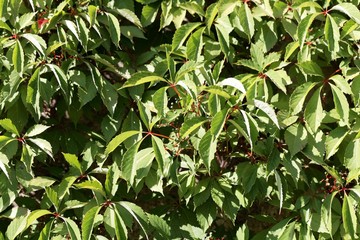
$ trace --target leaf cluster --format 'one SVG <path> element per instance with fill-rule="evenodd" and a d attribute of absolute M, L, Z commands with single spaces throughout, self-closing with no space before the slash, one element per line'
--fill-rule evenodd
<path fill-rule="evenodd" d="M 90 0 L 86 1 L 60 0 L 0 0 L 0 159 L 0 239 L 230 239 L 355 239 L 359 238 L 360 163 L 360 63 L 359 59 L 360 21 L 359 1 L 312 1 L 300 0 L 286 1 L 190 0 Z"/>

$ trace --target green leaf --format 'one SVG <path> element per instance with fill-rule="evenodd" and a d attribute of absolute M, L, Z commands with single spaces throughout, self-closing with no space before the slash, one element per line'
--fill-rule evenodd
<path fill-rule="evenodd" d="M 215 27 L 218 38 L 218 42 L 219 40 L 221 50 L 224 54 L 227 59 L 229 59 L 230 55 L 230 36 L 229 38 L 230 33 L 223 25 L 219 24 L 215 24 Z"/>
<path fill-rule="evenodd" d="M 155 92 L 153 96 L 153 101 L 154 105 L 158 112 L 158 115 L 161 116 L 165 116 L 166 114 L 168 102 L 168 97 L 166 93 L 168 87 L 162 87 Z"/>
<path fill-rule="evenodd" d="M 8 118 L 4 119 L 1 119 L 0 122 L 0 126 L 5 129 L 5 130 L 14 134 L 19 137 L 20 137 L 20 134 L 19 134 L 17 129 L 15 125 L 13 124 L 11 119 L 7 119 Z"/>
<path fill-rule="evenodd" d="M 117 165 L 115 164 L 113 164 L 109 169 L 106 175 L 106 178 L 104 186 L 107 194 L 107 196 L 113 197 L 116 193 L 118 188 L 118 180 L 120 177 L 121 173 Z"/>
<path fill-rule="evenodd" d="M 224 204 L 225 198 L 226 197 L 224 192 L 221 187 L 217 181 L 213 181 L 211 187 L 211 196 L 213 200 L 218 206 L 218 207 L 222 209 Z"/>
<path fill-rule="evenodd" d="M 354 140 L 350 142 L 346 148 L 344 156 L 344 166 L 350 170 L 350 172 L 352 171 L 356 171 L 354 172 L 358 173 L 360 168 L 360 163 L 358 160 L 360 157 L 360 139 L 354 139 Z M 347 182 L 351 182 L 351 178 L 350 180 L 348 175 Z M 359 176 L 354 176 L 355 179 L 359 178 L 357 177 Z"/>
<path fill-rule="evenodd" d="M 333 200 L 337 192 L 333 192 L 332 194 L 327 196 L 323 203 L 321 207 L 321 219 L 323 222 L 325 227 L 330 235 L 332 234 L 332 227 L 333 223 L 332 212 L 332 208 Z"/>
<path fill-rule="evenodd" d="M 8 191 L 3 192 L 1 197 L 0 200 L 0 212 L 2 212 L 7 208 L 14 202 L 18 195 L 18 192 L 11 189 L 6 190 Z M 11 178 L 11 175 L 10 176 Z"/>
<path fill-rule="evenodd" d="M 214 158 L 214 157 L 216 150 L 217 143 L 216 138 L 212 135 L 211 131 L 208 131 L 202 138 L 200 141 L 199 146 L 199 152 L 200 156 L 203 161 L 206 168 L 207 168 L 208 172 L 210 172 L 211 168 L 211 162 Z"/>
<path fill-rule="evenodd" d="M 9 160 L 7 156 L 4 154 L 0 152 L 0 170 L 5 174 L 9 181 L 10 181 L 9 173 L 8 172 L 7 167 L 8 169 L 8 164 Z"/>
<path fill-rule="evenodd" d="M 82 235 L 82 239 L 85 240 L 90 240 L 91 236 L 92 235 L 95 221 L 95 218 L 101 209 L 103 207 L 99 206 L 95 206 L 90 209 L 86 211 L 85 215 L 83 217 L 81 227 Z"/>
<path fill-rule="evenodd" d="M 95 24 L 97 15 L 98 6 L 90 5 L 88 7 L 88 14 L 89 18 L 90 26 L 91 27 Z"/>
<path fill-rule="evenodd" d="M 316 76 L 324 77 L 324 75 L 321 69 L 317 63 L 313 61 L 308 61 L 304 62 L 298 63 L 298 65 L 300 68 L 304 73 L 305 74 Z"/>
<path fill-rule="evenodd" d="M 252 152 L 253 147 L 253 143 L 257 137 L 258 136 L 254 133 L 258 131 L 258 130 L 256 126 L 253 122 L 245 111 L 241 110 L 240 111 L 241 113 L 243 118 L 241 121 L 243 120 L 244 126 L 241 125 L 241 122 L 239 125 L 239 121 L 237 121 L 230 119 L 228 121 L 233 124 L 240 133 L 243 137 L 244 136 L 250 145 L 251 150 Z M 243 127 L 245 127 L 246 131 L 244 131 Z"/>
<path fill-rule="evenodd" d="M 37 122 L 40 118 L 41 116 L 40 101 L 40 89 L 39 85 L 40 79 L 40 67 L 35 70 L 35 71 L 31 77 L 27 88 L 26 99 L 27 107 L 31 109 L 31 113 L 34 117 Z"/>
<path fill-rule="evenodd" d="M 87 180 L 83 182 L 76 184 L 74 184 L 75 187 L 79 189 L 89 189 L 99 193 L 103 196 L 106 197 L 106 194 L 101 183 L 98 180 L 94 178 L 90 179 L 92 180 Z"/>
<path fill-rule="evenodd" d="M 8 240 L 14 240 L 21 232 L 25 230 L 27 221 L 27 215 L 23 216 L 21 216 L 12 220 L 10 224 L 8 226 L 5 234 Z"/>
<path fill-rule="evenodd" d="M 122 124 L 121 132 L 125 132 L 135 130 L 135 131 L 139 131 L 139 133 L 135 135 L 130 137 L 124 141 L 124 145 L 126 149 L 128 149 L 132 146 L 138 141 L 142 138 L 142 125 L 140 120 L 137 115 L 137 114 L 133 108 L 131 108 L 127 115 Z"/>
<path fill-rule="evenodd" d="M 35 210 L 31 212 L 28 216 L 27 220 L 26 229 L 36 221 L 37 219 L 46 215 L 52 215 L 52 212 L 48 211 L 50 210 L 41 209 L 37 209 L 39 210 Z"/>
<path fill-rule="evenodd" d="M 273 70 L 271 69 L 264 74 L 282 91 L 286 94 L 287 92 L 286 88 L 287 87 L 285 86 L 292 82 L 291 81 L 290 77 L 287 75 L 286 71 L 282 70 Z"/>
<path fill-rule="evenodd" d="M 134 12 L 128 9 L 124 8 L 120 9 L 114 9 L 116 13 L 117 13 L 126 19 L 130 22 L 136 25 L 137 27 L 142 28 L 142 26 L 141 22 L 137 16 Z"/>
<path fill-rule="evenodd" d="M 332 80 L 335 84 L 343 93 L 351 95 L 352 93 L 352 89 L 350 85 L 346 79 L 342 76 L 337 74 L 330 77 L 329 80 Z"/>
<path fill-rule="evenodd" d="M 77 225 L 72 219 L 63 217 L 62 218 L 65 224 L 68 231 L 69 235 L 71 239 L 81 239 L 81 236 L 80 231 Z"/>
<path fill-rule="evenodd" d="M 47 130 L 47 129 L 51 127 L 49 126 L 48 126 L 40 124 L 36 124 L 34 125 L 27 130 L 24 136 L 25 137 L 33 137 L 38 135 L 42 133 Z"/>
<path fill-rule="evenodd" d="M 291 222 L 291 223 L 287 225 L 287 227 L 279 239 L 279 240 L 283 240 L 294 239 L 295 235 L 295 226 L 297 223 L 298 222 L 295 221 Z"/>
<path fill-rule="evenodd" d="M 30 141 L 36 145 L 38 147 L 52 158 L 53 158 L 52 147 L 50 143 L 46 140 L 38 138 L 29 138 L 29 142 Z"/>
<path fill-rule="evenodd" d="M 305 109 L 304 113 L 304 117 L 305 121 L 313 132 L 313 133 L 317 132 L 317 131 L 321 124 L 324 117 L 325 117 L 325 113 L 324 113 L 321 101 L 321 96 L 320 96 L 322 88 L 323 87 L 320 87 L 314 92 L 309 101 Z"/>
<path fill-rule="evenodd" d="M 107 156 L 112 152 L 123 142 L 127 139 L 135 135 L 140 133 L 140 131 L 126 131 L 121 133 L 112 139 L 108 144 L 105 150 L 105 155 L 107 155 Z"/>
<path fill-rule="evenodd" d="M 203 33 L 205 29 L 205 27 L 201 27 L 192 34 L 187 42 L 186 47 L 186 55 L 189 60 L 198 61 L 199 61 L 201 54 L 203 46 Z"/>
<path fill-rule="evenodd" d="M 325 34 L 325 40 L 327 41 L 328 45 L 329 51 L 334 52 L 338 52 L 340 48 L 339 46 L 340 36 L 339 28 L 336 23 L 334 19 L 328 14 L 327 13 L 326 19 L 324 32 Z"/>
<path fill-rule="evenodd" d="M 358 26 L 358 24 L 356 22 L 351 19 L 349 20 L 343 25 L 341 34 L 340 38 L 343 39 L 348 35 L 352 33 Z"/>
<path fill-rule="evenodd" d="M 342 208 L 342 212 L 343 224 L 344 227 L 346 232 L 350 235 L 352 239 L 356 239 L 355 234 L 356 233 L 357 219 L 354 206 L 353 205 L 350 200 L 350 199 L 346 193 L 345 192 L 344 196 Z"/>
<path fill-rule="evenodd" d="M 70 31 L 76 38 L 80 43 L 81 41 L 79 35 L 78 29 L 76 25 L 73 21 L 67 20 L 63 20 L 63 23 Z"/>
<path fill-rule="evenodd" d="M 239 239 L 248 240 L 250 236 L 249 233 L 249 228 L 245 222 L 241 227 L 240 226 L 236 233 L 236 238 Z"/>
<path fill-rule="evenodd" d="M 10 32 L 14 32 L 13 31 L 8 25 L 8 23 L 7 25 L 4 21 L 0 20 L 0 29 L 4 29 Z M 1 8 L 0 6 L 0 10 L 1 12 Z M 0 2 L 2 2 L 1 0 Z"/>
<path fill-rule="evenodd" d="M 246 3 L 245 3 L 240 6 L 240 7 L 237 14 L 239 17 L 240 23 L 245 33 L 248 37 L 250 43 L 252 36 L 254 35 L 255 29 L 254 25 L 255 26 L 253 17 L 250 9 Z"/>
<path fill-rule="evenodd" d="M 211 122 L 211 126 L 210 131 L 212 135 L 213 135 L 215 139 L 217 139 L 221 132 L 223 128 L 228 115 L 229 109 L 226 108 L 220 111 L 221 112 L 216 113 Z"/>
<path fill-rule="evenodd" d="M 272 227 L 271 228 L 268 232 L 266 236 L 266 239 L 272 240 L 279 239 L 280 237 L 284 232 L 287 226 L 291 219 L 292 218 L 287 218 L 282 220 Z"/>
<path fill-rule="evenodd" d="M 29 33 L 25 33 L 20 36 L 28 40 L 37 50 L 40 53 L 44 56 L 45 56 L 45 50 L 47 49 L 47 45 L 44 39 L 38 35 L 33 34 Z"/>
<path fill-rule="evenodd" d="M 45 191 L 48 198 L 54 206 L 56 211 L 60 210 L 59 209 L 59 205 L 60 203 L 57 192 L 52 188 L 50 187 L 45 187 Z"/>
<path fill-rule="evenodd" d="M 76 180 L 78 178 L 75 176 L 67 176 L 69 177 L 64 177 L 58 187 L 58 196 L 59 200 L 62 200 L 64 197 L 69 191 L 69 189 Z"/>
<path fill-rule="evenodd" d="M 50 240 L 50 237 L 52 229 L 53 224 L 55 220 L 54 218 L 53 220 L 51 220 L 47 223 L 46 224 L 43 229 L 42 229 L 40 233 L 39 238 L 38 240 Z"/>
<path fill-rule="evenodd" d="M 115 222 L 112 222 L 111 225 L 115 227 L 115 232 L 117 239 L 128 239 L 128 234 L 127 229 L 123 220 L 121 217 L 119 212 L 115 206 L 113 211 L 114 211 L 115 214 L 114 215 Z M 111 209 L 113 209 L 112 207 Z"/>
<path fill-rule="evenodd" d="M 15 45 L 12 56 L 13 63 L 15 70 L 16 71 L 21 75 L 23 71 L 25 63 L 24 60 L 24 52 L 21 44 L 19 40 L 17 40 L 15 44 Z"/>
<path fill-rule="evenodd" d="M 61 68 L 56 65 L 52 64 L 46 64 L 46 65 L 53 73 L 62 91 L 66 101 L 68 102 L 69 100 L 68 80 L 66 75 Z"/>
<path fill-rule="evenodd" d="M 155 21 L 159 8 L 158 6 L 152 5 L 144 5 L 142 9 L 141 16 L 141 22 L 143 27 L 149 26 L 151 24 Z"/>
<path fill-rule="evenodd" d="M 125 201 L 120 201 L 120 202 L 116 204 L 116 205 L 120 206 L 129 212 L 139 225 L 145 235 L 146 239 L 149 239 L 148 235 L 146 231 L 146 224 L 148 223 L 148 219 L 144 211 L 138 206 L 133 203 Z"/>
<path fill-rule="evenodd" d="M 325 146 L 326 150 L 326 159 L 328 159 L 335 154 L 338 150 L 338 148 L 344 139 L 347 135 L 347 129 L 344 127 L 338 127 L 334 129 L 326 136 Z"/>
<path fill-rule="evenodd" d="M 179 49 L 193 30 L 194 30 L 202 24 L 198 22 L 191 22 L 193 23 L 188 23 L 182 26 L 175 31 L 172 41 L 172 51 L 175 51 Z"/>
<path fill-rule="evenodd" d="M 150 72 L 137 72 L 129 79 L 125 82 L 125 83 L 121 88 L 121 89 L 124 88 L 131 87 L 146 83 L 151 82 L 159 81 L 168 82 L 163 78 L 162 77 Z"/>
<path fill-rule="evenodd" d="M 311 82 L 307 82 L 297 87 L 291 95 L 290 97 L 289 104 L 291 110 L 291 114 L 294 115 L 298 114 L 302 109 L 306 98 L 308 94 L 313 88 L 316 84 L 316 83 Z"/>
<path fill-rule="evenodd" d="M 231 98 L 230 94 L 223 90 L 222 87 L 214 85 L 212 86 L 210 86 L 205 88 L 201 88 L 201 89 L 210 93 L 212 93 L 225 98 L 225 99 L 229 99 Z"/>
<path fill-rule="evenodd" d="M 206 26 L 208 30 L 209 31 L 211 27 L 212 26 L 216 16 L 218 13 L 218 4 L 217 2 L 215 3 L 210 4 L 206 10 L 205 16 L 205 20 Z"/>
<path fill-rule="evenodd" d="M 305 147 L 308 142 L 307 137 L 307 132 L 305 128 L 300 124 L 295 124 L 290 126 L 286 129 L 285 134 L 285 141 L 292 156 L 299 152 Z"/>
<path fill-rule="evenodd" d="M 286 47 L 286 50 L 284 58 L 285 63 L 295 51 L 298 47 L 299 48 L 300 45 L 298 41 L 294 42 L 289 43 Z"/>
<path fill-rule="evenodd" d="M 166 221 L 162 218 L 156 215 L 151 214 L 147 214 L 147 216 L 149 220 L 150 225 L 151 225 L 160 233 L 162 237 L 167 239 L 170 238 L 171 234 L 170 232 L 170 228 Z"/>
<path fill-rule="evenodd" d="M 331 10 L 337 10 L 344 13 L 345 14 L 355 21 L 358 24 L 360 24 L 360 13 L 359 9 L 355 5 L 351 3 L 344 2 L 339 4 L 334 6 L 334 7 L 329 10 L 333 11 Z"/>
<path fill-rule="evenodd" d="M 37 189 L 47 187 L 53 185 L 56 181 L 55 179 L 50 177 L 44 176 L 37 176 L 29 181 L 28 184 L 31 187 Z"/>
<path fill-rule="evenodd" d="M 164 172 L 164 166 L 168 165 L 166 163 L 168 159 L 167 155 L 167 151 L 165 150 L 163 141 L 159 138 L 153 135 L 151 137 L 152 141 L 152 145 L 158 165 L 161 171 Z"/>
<path fill-rule="evenodd" d="M 120 38 L 121 34 L 120 25 L 118 20 L 113 14 L 106 12 L 109 29 L 110 36 L 112 41 L 115 45 L 115 46 L 119 46 Z"/>
<path fill-rule="evenodd" d="M 76 155 L 67 153 L 62 153 L 64 157 L 64 158 L 69 164 L 71 166 L 78 170 L 81 175 L 83 173 L 81 165 Z"/>
<path fill-rule="evenodd" d="M 268 115 L 268 116 L 274 123 L 278 128 L 280 128 L 276 115 L 276 114 L 274 110 L 268 103 L 255 99 L 254 100 L 254 106 L 258 108 L 264 112 L 264 113 Z"/>
<path fill-rule="evenodd" d="M 122 158 L 121 165 L 122 177 L 132 185 L 133 185 L 136 176 L 136 172 L 139 167 L 137 164 L 136 154 L 139 150 L 139 148 L 142 142 L 142 140 L 140 140 L 128 149 L 125 153 Z"/>
<path fill-rule="evenodd" d="M 216 217 L 217 213 L 217 206 L 213 201 L 209 200 L 207 202 L 196 208 L 196 217 L 202 229 L 204 229 L 204 231 L 208 229 L 214 221 Z"/>
<path fill-rule="evenodd" d="M 140 116 L 141 119 L 144 124 L 149 131 L 152 129 L 153 125 L 152 121 L 151 123 L 152 116 L 151 112 L 147 106 L 145 106 L 145 104 L 140 101 L 138 101 L 137 104 Z M 167 97 L 166 100 L 164 99 L 166 101 L 167 101 Z M 159 100 L 161 101 L 160 98 Z"/>
<path fill-rule="evenodd" d="M 280 215 L 281 211 L 283 205 L 284 197 L 283 186 L 281 178 L 278 172 L 276 171 L 274 171 L 275 175 L 276 185 L 278 189 L 278 194 L 280 203 L 279 206 L 279 213 Z"/>
<path fill-rule="evenodd" d="M 76 23 L 79 34 L 79 39 L 81 44 L 85 50 L 86 51 L 87 51 L 87 47 L 89 38 L 89 30 L 86 25 L 85 21 L 80 17 L 76 17 Z"/>
<path fill-rule="evenodd" d="M 176 73 L 175 80 L 175 82 L 178 82 L 179 80 L 183 80 L 185 75 L 188 73 L 192 72 L 197 69 L 203 66 L 203 64 L 201 63 L 190 60 L 191 61 L 188 61 L 184 64 L 181 67 Z"/>
<path fill-rule="evenodd" d="M 20 30 L 31 25 L 33 22 L 33 20 L 32 20 L 36 15 L 38 13 L 34 12 L 28 12 L 30 13 L 26 13 L 22 15 L 19 19 L 17 23 L 18 27 L 17 31 L 18 30 Z"/>
<path fill-rule="evenodd" d="M 235 78 L 227 78 L 225 79 L 220 82 L 219 81 L 219 85 L 223 87 L 224 86 L 229 86 L 233 87 L 243 93 L 246 94 L 246 91 L 244 86 L 241 82 L 241 81 Z"/>
<path fill-rule="evenodd" d="M 322 13 L 312 13 L 314 14 L 308 15 L 303 19 L 301 21 L 298 26 L 297 30 L 297 34 L 299 41 L 300 45 L 300 49 L 302 49 L 305 42 L 306 41 L 306 37 L 308 33 L 310 27 L 315 18 L 321 14 Z"/>
<path fill-rule="evenodd" d="M 341 119 L 346 125 L 349 125 L 349 116 L 350 110 L 348 102 L 345 96 L 341 90 L 337 87 L 334 85 L 330 83 L 331 89 L 333 94 L 333 98 L 335 106 L 335 108 Z"/>
<path fill-rule="evenodd" d="M 113 85 L 109 83 L 109 82 L 102 79 L 103 83 L 101 88 L 100 95 L 104 104 L 111 115 L 113 115 L 118 102 L 118 95 L 116 90 Z"/>
<path fill-rule="evenodd" d="M 202 117 L 193 117 L 195 118 L 190 118 L 184 121 L 184 122 L 180 129 L 179 133 L 181 138 L 184 139 L 196 130 L 206 122 L 208 121 L 206 118 Z"/>

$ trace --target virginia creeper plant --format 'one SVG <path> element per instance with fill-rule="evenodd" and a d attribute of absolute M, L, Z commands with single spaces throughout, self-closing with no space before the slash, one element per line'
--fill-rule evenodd
<path fill-rule="evenodd" d="M 64 0 L 0 0 L 0 239 L 84 239 L 358 239 L 360 235 L 358 204 L 360 200 L 360 62 L 359 58 L 360 24 L 359 1 L 255 0 L 162 0 Z"/>

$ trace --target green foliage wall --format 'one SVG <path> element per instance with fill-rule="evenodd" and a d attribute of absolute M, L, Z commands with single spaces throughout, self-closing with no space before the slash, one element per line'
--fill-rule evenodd
<path fill-rule="evenodd" d="M 360 62 L 359 58 L 360 22 L 359 1 L 324 1 L 224 0 L 216 1 L 194 0 L 86 0 L 82 1 L 34 0 L 0 0 L 0 179 L 0 239 L 267 239 L 358 239 L 360 232 L 358 204 L 360 200 L 359 176 L 360 172 Z"/>

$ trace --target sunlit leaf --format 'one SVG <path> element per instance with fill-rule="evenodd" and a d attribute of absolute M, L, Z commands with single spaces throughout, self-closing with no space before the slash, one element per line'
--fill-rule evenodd
<path fill-rule="evenodd" d="M 94 225 L 96 215 L 98 214 L 101 208 L 101 206 L 94 206 L 94 207 L 88 210 L 83 217 L 82 223 L 81 225 L 82 235 L 82 239 L 85 240 L 89 240 L 91 237 Z"/>
<path fill-rule="evenodd" d="M 274 110 L 270 105 L 265 102 L 255 99 L 254 100 L 254 105 L 268 115 L 268 116 L 274 123 L 278 128 L 280 128 L 275 111 Z"/>
<path fill-rule="evenodd" d="M 200 23 L 196 23 L 189 23 L 182 26 L 178 29 L 176 31 L 173 37 L 172 44 L 172 50 L 175 51 L 180 48 L 187 38 L 191 33 L 194 30 L 202 24 Z"/>

